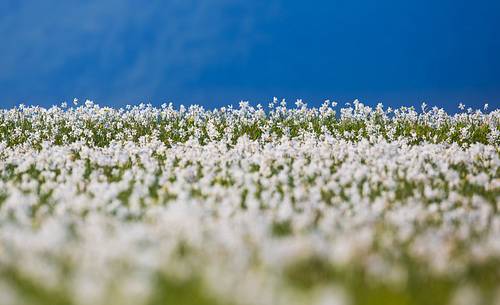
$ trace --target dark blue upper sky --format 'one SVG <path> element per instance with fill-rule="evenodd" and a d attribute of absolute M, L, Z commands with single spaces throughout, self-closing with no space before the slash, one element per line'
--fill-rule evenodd
<path fill-rule="evenodd" d="M 252 104 L 269 102 L 273 96 L 288 98 L 292 105 L 296 98 L 302 98 L 311 105 L 318 105 L 326 98 L 343 102 L 358 98 L 369 105 L 381 102 L 387 105 L 419 105 L 422 101 L 454 111 L 459 102 L 478 108 L 486 102 L 496 109 L 500 104 L 500 1 L 425 0 L 415 1 L 347 0 L 336 1 L 260 0 L 216 0 L 124 1 L 120 0 L 58 1 L 54 0 L 34 1 L 0 0 L 0 106 L 9 107 L 22 103 L 48 106 L 77 98 L 91 99 L 100 104 L 119 106 L 131 103 L 150 102 L 157 105 L 171 100 L 176 105 L 197 103 L 208 107 L 235 104 L 241 100 L 249 100 Z"/>

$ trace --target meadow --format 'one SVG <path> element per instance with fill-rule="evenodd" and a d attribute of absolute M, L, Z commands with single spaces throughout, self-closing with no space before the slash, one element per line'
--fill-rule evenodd
<path fill-rule="evenodd" d="M 118 109 L 102 107 L 89 101 L 50 107 L 22 106 L 0 110 L 0 305 L 141 305 L 169 304 L 188 305 L 363 305 L 367 304 L 450 305 L 500 304 L 500 109 L 463 109 L 452 115 L 439 108 L 400 108 L 368 107 L 357 101 L 342 107 L 326 100 L 320 108 L 309 107 L 299 100 L 291 107 L 276 99 L 268 105 L 224 107 L 210 111 L 197 106 L 175 108 L 171 103 L 156 107 L 145 104 Z"/>

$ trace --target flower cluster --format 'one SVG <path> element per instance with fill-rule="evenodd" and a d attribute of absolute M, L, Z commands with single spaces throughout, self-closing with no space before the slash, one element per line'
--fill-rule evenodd
<path fill-rule="evenodd" d="M 120 109 L 101 107 L 89 101 L 78 107 L 21 107 L 0 111 L 0 302 L 7 305 L 28 304 L 207 304 L 289 304 L 499 304 L 500 292 L 500 111 L 470 111 L 451 115 L 438 108 L 417 112 L 412 108 L 389 109 L 368 107 L 358 102 L 336 111 L 336 103 L 325 102 L 321 108 L 309 108 L 300 100 L 292 110 L 275 100 L 266 108 L 241 103 L 239 108 L 226 107 L 211 111 L 195 106 L 175 110 L 171 104 L 156 108 L 148 104 Z"/>

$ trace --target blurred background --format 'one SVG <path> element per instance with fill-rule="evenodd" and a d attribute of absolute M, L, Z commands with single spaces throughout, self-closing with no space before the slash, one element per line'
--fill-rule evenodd
<path fill-rule="evenodd" d="M 500 1 L 425 0 L 413 1 L 341 0 L 337 1 L 259 0 L 212 0 L 128 1 L 116 0 L 58 1 L 54 0 L 34 1 L 0 0 L 0 107 L 11 107 L 21 103 L 48 106 L 66 101 L 90 99 L 99 104 L 118 107 L 143 102 L 158 105 L 170 101 L 177 105 L 200 104 L 208 108 L 237 103 L 242 100 L 265 105 L 275 97 L 288 99 L 291 106 L 298 97 L 315 107 L 327 98 L 343 103 L 357 98 L 367 104 L 383 103 L 388 106 L 429 104 L 443 107 L 449 111 L 456 111 L 458 103 L 464 103 L 466 107 L 481 108 L 487 102 L 493 108 L 500 106 Z"/>

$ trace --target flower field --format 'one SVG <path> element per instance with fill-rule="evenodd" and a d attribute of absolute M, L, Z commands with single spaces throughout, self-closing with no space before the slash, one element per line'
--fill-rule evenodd
<path fill-rule="evenodd" d="M 184 107 L 140 105 L 121 109 L 102 107 L 91 102 L 47 108 L 21 106 L 0 111 L 0 304 L 93 305 L 179 304 L 194 305 L 271 305 L 446 304 L 459 305 L 500 304 L 500 110 L 484 111 L 468 109 L 452 115 L 439 108 L 428 109 L 368 107 L 357 101 L 342 108 L 327 101 L 320 108 L 310 108 L 299 100 L 292 108 L 276 100 L 265 107 L 247 105 L 207 110 L 197 106 Z"/>

